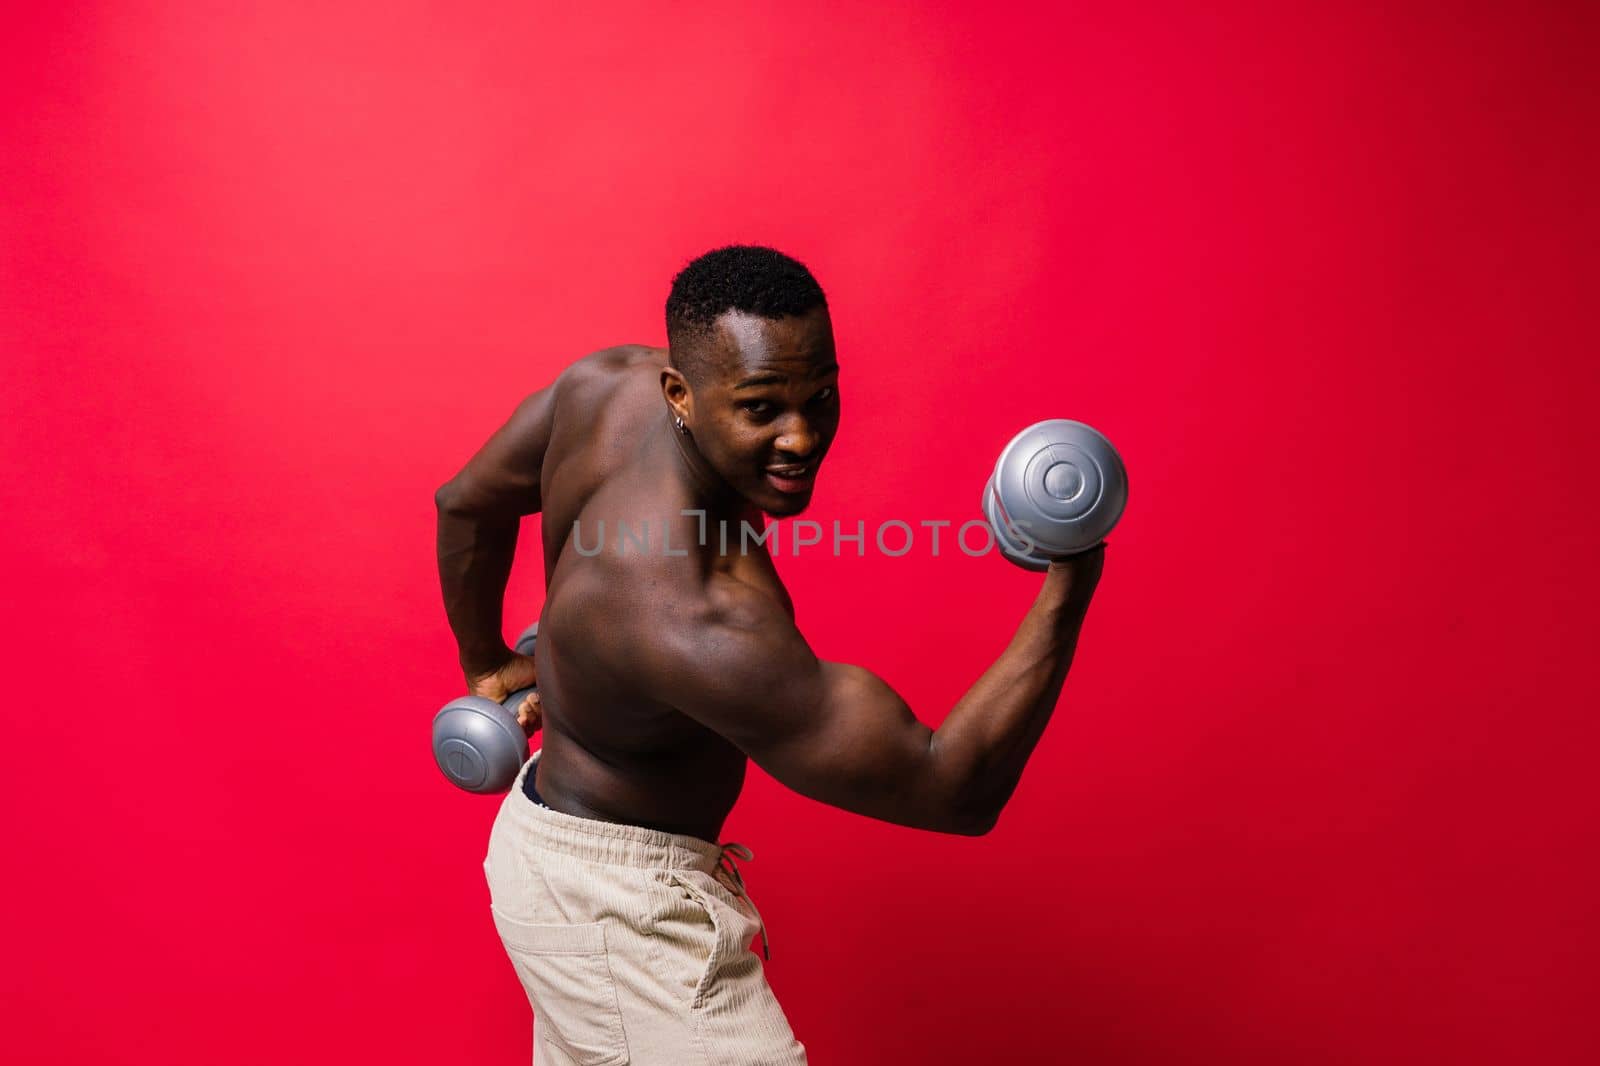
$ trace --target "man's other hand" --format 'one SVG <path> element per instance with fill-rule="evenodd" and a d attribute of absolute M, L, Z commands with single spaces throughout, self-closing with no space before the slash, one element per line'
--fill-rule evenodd
<path fill-rule="evenodd" d="M 514 653 L 509 659 L 495 670 L 479 675 L 466 677 L 469 694 L 502 702 L 514 692 L 537 685 L 537 676 L 534 658 Z M 519 724 L 530 737 L 542 727 L 542 709 L 539 694 L 535 691 L 514 708 Z"/>

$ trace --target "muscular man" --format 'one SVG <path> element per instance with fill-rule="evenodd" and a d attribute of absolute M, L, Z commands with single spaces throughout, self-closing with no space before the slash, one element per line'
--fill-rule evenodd
<path fill-rule="evenodd" d="M 1053 711 L 1101 568 L 1104 548 L 1052 563 L 1009 645 L 934 730 L 924 725 L 886 683 L 863 667 L 817 659 L 794 623 L 792 605 L 765 546 L 740 532 L 805 510 L 840 421 L 839 370 L 825 295 L 803 265 L 769 248 L 727 247 L 699 257 L 675 278 L 666 307 L 668 348 L 624 346 L 587 355 L 525 401 L 438 495 L 438 557 L 445 604 L 470 689 L 497 700 L 537 679 L 540 698 L 518 709 L 527 732 L 543 727 L 543 747 L 525 765 L 496 817 L 485 864 L 496 925 L 537 1017 L 534 1063 L 772 1066 L 806 1061 L 749 945 L 764 929 L 731 856 L 749 849 L 716 843 L 752 759 L 795 792 L 870 817 L 930 831 L 977 835 L 993 827 Z M 546 595 L 534 657 L 517 656 L 502 637 L 502 603 L 521 516 L 542 511 Z"/>

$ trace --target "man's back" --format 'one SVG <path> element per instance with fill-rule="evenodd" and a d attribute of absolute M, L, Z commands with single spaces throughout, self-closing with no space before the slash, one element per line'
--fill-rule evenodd
<path fill-rule="evenodd" d="M 653 651 L 665 630 L 693 625 L 705 603 L 737 583 L 739 591 L 770 595 L 791 615 L 793 609 L 764 547 L 730 529 L 729 550 L 721 552 L 716 529 L 707 529 L 696 500 L 667 470 L 675 460 L 660 397 L 660 370 L 668 363 L 666 350 L 630 345 L 593 354 L 562 375 L 550 442 L 540 473 L 546 591 L 536 655 L 544 712 L 544 739 L 536 786 L 546 803 L 559 811 L 715 840 L 743 785 L 747 756 L 726 739 L 660 700 L 654 689 Z M 753 508 L 744 517 L 758 531 L 762 518 Z"/>

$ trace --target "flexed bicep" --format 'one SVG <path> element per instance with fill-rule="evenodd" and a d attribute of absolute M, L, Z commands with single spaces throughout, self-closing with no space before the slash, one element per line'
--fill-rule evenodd
<path fill-rule="evenodd" d="M 677 709 L 729 740 L 781 783 L 795 791 L 829 805 L 893 823 L 948 832 L 965 833 L 982 831 L 963 806 L 961 782 L 951 778 L 930 744 L 932 732 L 886 682 L 863 667 L 817 659 L 784 611 L 752 601 L 739 610 L 708 618 L 679 640 L 672 697 Z"/>

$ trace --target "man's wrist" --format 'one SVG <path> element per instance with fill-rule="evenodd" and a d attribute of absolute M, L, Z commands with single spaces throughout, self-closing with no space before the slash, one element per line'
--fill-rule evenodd
<path fill-rule="evenodd" d="M 514 649 L 502 644 L 485 649 L 476 649 L 471 652 L 462 652 L 458 660 L 464 675 L 469 678 L 477 678 L 494 672 L 512 659 L 515 655 Z"/>

